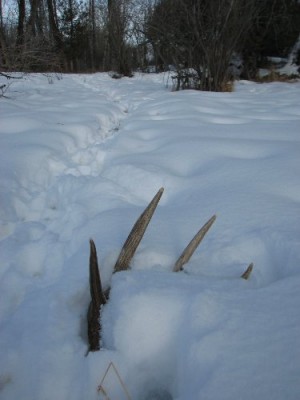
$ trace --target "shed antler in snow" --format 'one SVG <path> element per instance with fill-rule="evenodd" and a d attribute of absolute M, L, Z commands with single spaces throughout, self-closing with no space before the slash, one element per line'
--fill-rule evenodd
<path fill-rule="evenodd" d="M 176 272 L 183 270 L 183 265 L 187 263 L 197 248 L 212 225 L 216 219 L 216 215 L 214 215 L 214 216 L 210 218 L 206 224 L 202 227 L 190 242 L 181 255 L 177 261 L 174 266 L 173 271 Z"/>
<path fill-rule="evenodd" d="M 97 256 L 96 247 L 93 240 L 90 240 L 90 254 L 89 269 L 90 287 L 91 301 L 88 310 L 87 318 L 88 324 L 88 331 L 89 351 L 96 351 L 100 349 L 100 322 L 99 318 L 100 310 L 101 306 L 105 304 L 107 300 L 102 288 L 98 264 Z"/>
<path fill-rule="evenodd" d="M 116 272 L 129 269 L 129 264 L 132 259 L 139 244 L 142 239 L 144 234 L 151 219 L 159 202 L 165 188 L 161 188 L 157 193 L 144 211 L 140 216 L 134 225 L 131 231 L 124 244 L 116 263 L 114 268 L 114 272 Z"/>
<path fill-rule="evenodd" d="M 100 349 L 100 309 L 107 301 L 109 292 L 109 288 L 103 292 L 98 265 L 96 247 L 92 239 L 90 241 L 90 286 L 91 300 L 88 312 L 88 329 L 89 351 L 95 351 Z M 114 272 L 124 271 L 130 269 L 130 263 L 136 251 L 138 246 L 141 241 L 163 193 L 164 189 L 162 187 L 154 197 L 135 223 L 123 246 L 116 263 L 114 267 Z M 215 215 L 208 220 L 193 238 L 184 250 L 173 267 L 173 272 L 178 272 L 183 270 L 183 266 L 188 262 L 193 254 L 216 219 Z M 248 279 L 253 269 L 252 262 L 240 278 Z"/>

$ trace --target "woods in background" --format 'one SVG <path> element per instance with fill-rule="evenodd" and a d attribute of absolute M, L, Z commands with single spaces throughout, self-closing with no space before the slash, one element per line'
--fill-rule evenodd
<path fill-rule="evenodd" d="M 0 0 L 0 71 L 49 71 L 74 72 L 114 71 L 121 76 L 131 76 L 133 71 L 137 69 L 146 70 L 150 68 L 160 71 L 167 70 L 171 64 L 178 73 L 192 68 L 199 89 L 219 91 L 230 77 L 229 65 L 235 53 L 243 60 L 245 78 L 253 78 L 267 56 L 286 57 L 299 36 L 300 16 L 300 2 L 295 0 L 106 0 Z"/>

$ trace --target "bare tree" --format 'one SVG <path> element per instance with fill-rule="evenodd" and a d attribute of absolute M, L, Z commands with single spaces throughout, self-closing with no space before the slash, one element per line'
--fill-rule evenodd
<path fill-rule="evenodd" d="M 129 59 L 128 49 L 129 47 L 126 41 L 126 33 L 128 25 L 128 14 L 129 0 L 108 0 L 108 49 L 107 66 L 123 76 L 131 76 L 132 74 Z"/>
<path fill-rule="evenodd" d="M 18 17 L 17 36 L 17 45 L 21 45 L 24 43 L 24 39 L 25 29 L 24 30 L 25 22 L 25 12 L 26 14 L 25 7 L 25 0 L 18 0 Z"/>
<path fill-rule="evenodd" d="M 91 69 L 94 70 L 95 69 L 96 55 L 96 17 L 95 0 L 89 0 L 89 45 L 90 51 L 91 65 Z"/>
<path fill-rule="evenodd" d="M 228 67 L 233 53 L 241 48 L 246 35 L 250 28 L 257 9 L 256 1 L 246 0 L 159 0 L 148 23 L 147 33 L 159 58 L 165 63 L 171 63 L 176 66 L 181 82 L 201 90 L 222 91 L 229 78 Z"/>
<path fill-rule="evenodd" d="M 56 4 L 55 0 L 47 0 L 48 13 L 49 21 L 50 32 L 52 37 L 53 37 L 55 43 L 58 50 L 62 50 L 63 49 L 63 45 L 61 33 L 58 26 L 57 17 Z"/>
<path fill-rule="evenodd" d="M 8 62 L 7 57 L 7 53 L 6 49 L 7 47 L 6 41 L 5 28 L 3 14 L 2 0 L 0 0 L 0 68 L 5 68 Z"/>
<path fill-rule="evenodd" d="M 36 37 L 38 29 L 37 30 L 38 11 L 38 6 L 40 2 L 40 0 L 31 0 L 30 5 L 30 13 L 27 24 L 27 29 L 31 34 L 34 37 Z"/>

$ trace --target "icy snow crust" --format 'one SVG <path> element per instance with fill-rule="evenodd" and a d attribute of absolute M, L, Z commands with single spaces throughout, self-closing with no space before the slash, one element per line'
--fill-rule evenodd
<path fill-rule="evenodd" d="M 30 75 L 11 86 L 8 98 L 0 100 L 0 294 L 0 400 L 65 400 L 100 399 L 97 388 L 109 363 L 113 360 L 133 400 L 154 399 L 198 400 L 299 400 L 300 392 L 300 273 L 300 84 L 258 84 L 240 81 L 233 93 L 172 92 L 165 87 L 166 75 L 138 75 L 131 79 L 113 80 L 104 74 L 89 75 L 66 75 L 50 84 L 44 75 Z M 87 355 L 86 314 L 89 301 L 88 264 L 90 236 L 96 241 L 104 286 L 112 282 L 110 301 L 102 310 L 102 351 Z M 116 257 L 134 222 L 160 187 L 165 187 L 165 192 L 132 264 L 132 271 L 111 275 Z M 196 231 L 216 212 L 218 219 L 182 273 L 171 273 L 172 266 Z M 125 395 L 117 384 L 108 387 L 110 400 L 122 400 Z M 250 262 L 254 262 L 254 272 L 248 282 L 239 278 Z"/>

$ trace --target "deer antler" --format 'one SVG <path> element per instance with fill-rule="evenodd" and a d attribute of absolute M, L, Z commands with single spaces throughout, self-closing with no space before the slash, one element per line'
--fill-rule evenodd
<path fill-rule="evenodd" d="M 97 256 L 96 247 L 93 240 L 91 238 L 90 243 L 90 252 L 89 273 L 90 285 L 91 301 L 89 307 L 87 316 L 88 324 L 88 331 L 89 351 L 95 351 L 99 350 L 100 346 L 99 344 L 100 340 L 100 324 L 99 319 L 100 307 L 106 303 L 106 298 L 103 291 L 100 276 Z"/>
<path fill-rule="evenodd" d="M 173 268 L 173 271 L 176 272 L 183 270 L 183 265 L 187 263 L 202 240 L 216 219 L 216 215 L 213 215 L 207 222 L 198 232 L 190 242 L 186 248 L 184 250 L 181 255 L 178 259 Z"/>
<path fill-rule="evenodd" d="M 92 239 L 90 241 L 90 259 L 89 263 L 90 273 L 90 286 L 91 300 L 88 311 L 88 329 L 89 351 L 95 351 L 100 349 L 100 314 L 101 306 L 107 302 L 110 288 L 103 292 L 98 265 L 96 247 Z M 116 272 L 129 269 L 129 265 L 153 215 L 163 193 L 164 189 L 161 188 L 140 216 L 134 225 L 124 244 L 114 268 L 114 272 Z M 216 214 L 207 221 L 190 242 L 181 255 L 173 267 L 173 271 L 176 272 L 183 270 L 183 265 L 187 263 L 210 228 L 216 219 Z M 240 278 L 248 279 L 253 269 L 252 262 Z"/>
<path fill-rule="evenodd" d="M 242 278 L 246 280 L 250 277 L 251 273 L 252 273 L 253 267 L 254 266 L 252 262 L 241 276 L 241 278 Z"/>
<path fill-rule="evenodd" d="M 88 324 L 88 331 L 89 351 L 96 351 L 100 349 L 100 332 L 101 328 L 99 318 L 100 320 L 100 309 L 107 301 L 108 295 L 110 288 L 109 288 L 104 292 L 102 288 L 98 264 L 96 247 L 94 242 L 91 238 L 90 243 L 90 249 L 89 272 L 91 300 L 89 307 L 87 316 Z M 132 229 L 127 239 L 124 244 L 114 268 L 114 272 L 129 269 L 129 264 L 143 236 L 156 208 L 164 190 L 165 189 L 161 188 L 138 219 Z"/>
<path fill-rule="evenodd" d="M 157 193 L 144 211 L 140 216 L 134 225 L 129 235 L 126 240 L 120 253 L 114 268 L 114 272 L 116 272 L 129 269 L 129 264 L 142 238 L 151 219 L 165 188 L 161 188 Z"/>
<path fill-rule="evenodd" d="M 91 238 L 90 241 L 90 288 L 92 300 L 94 302 L 95 306 L 99 306 L 106 303 L 106 298 L 103 291 L 100 277 L 96 247 L 94 242 Z"/>

